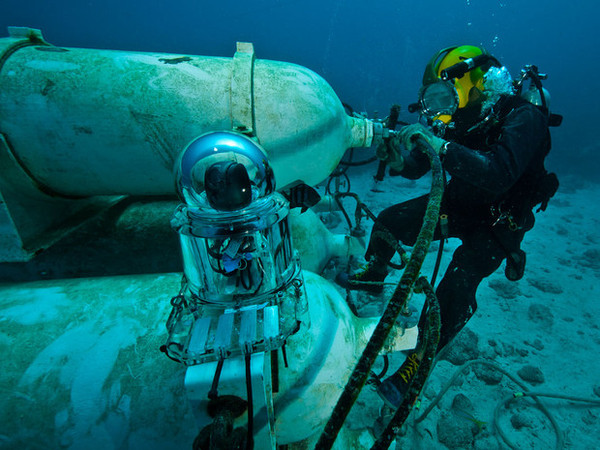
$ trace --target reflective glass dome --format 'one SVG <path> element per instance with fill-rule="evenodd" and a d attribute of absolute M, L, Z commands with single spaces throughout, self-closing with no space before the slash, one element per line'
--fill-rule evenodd
<path fill-rule="evenodd" d="M 205 174 L 213 165 L 225 162 L 232 162 L 244 166 L 251 184 L 252 194 L 252 201 L 267 196 L 275 191 L 275 179 L 274 174 L 268 162 L 266 153 L 256 142 L 244 135 L 230 131 L 219 131 L 206 133 L 192 141 L 182 153 L 175 166 L 176 188 L 180 198 L 189 205 L 201 206 L 206 204 L 206 197 Z"/>

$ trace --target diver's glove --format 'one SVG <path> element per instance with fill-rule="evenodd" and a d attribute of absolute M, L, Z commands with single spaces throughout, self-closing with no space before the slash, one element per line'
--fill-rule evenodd
<path fill-rule="evenodd" d="M 417 144 L 419 138 L 421 138 L 428 142 L 437 154 L 443 154 L 445 150 L 444 146 L 447 141 L 434 135 L 430 129 L 419 123 L 415 123 L 407 126 L 401 129 L 398 134 L 400 140 L 407 149 L 407 150 L 412 151 Z"/>
<path fill-rule="evenodd" d="M 397 172 L 403 171 L 404 163 L 404 159 L 401 153 L 401 144 L 399 138 L 395 135 L 378 146 L 375 153 L 378 159 L 384 162 L 393 170 Z"/>

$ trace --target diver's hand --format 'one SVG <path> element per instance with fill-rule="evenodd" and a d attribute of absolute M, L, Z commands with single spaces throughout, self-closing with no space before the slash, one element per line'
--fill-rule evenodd
<path fill-rule="evenodd" d="M 395 171 L 399 172 L 403 169 L 404 165 L 404 160 L 401 154 L 401 145 L 400 141 L 397 136 L 394 135 L 387 140 L 387 142 L 384 142 L 377 147 L 376 152 L 376 156 L 381 160 L 386 163 L 389 167 Z"/>
<path fill-rule="evenodd" d="M 398 134 L 400 140 L 407 149 L 407 150 L 411 151 L 416 147 L 419 137 L 427 141 L 438 155 L 443 152 L 443 147 L 446 142 L 445 140 L 434 135 L 432 131 L 420 123 L 416 123 L 407 126 L 401 129 Z"/>

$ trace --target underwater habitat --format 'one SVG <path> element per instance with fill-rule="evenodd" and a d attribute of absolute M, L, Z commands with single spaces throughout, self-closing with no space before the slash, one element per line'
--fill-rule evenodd
<path fill-rule="evenodd" d="M 590 450 L 600 448 L 600 236 L 600 145 L 597 122 L 600 106 L 592 87 L 600 66 L 596 53 L 598 4 L 590 0 L 531 2 L 513 0 L 389 1 L 191 1 L 4 0 L 0 6 L 0 347 L 4 356 L 0 379 L 0 449 L 138 450 L 189 449 L 299 450 L 306 449 L 559 449 Z"/>

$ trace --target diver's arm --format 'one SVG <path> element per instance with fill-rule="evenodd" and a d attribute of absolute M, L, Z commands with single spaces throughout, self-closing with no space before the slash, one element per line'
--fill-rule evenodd
<path fill-rule="evenodd" d="M 422 150 L 418 148 L 415 148 L 409 152 L 405 150 L 401 153 L 404 160 L 404 168 L 396 174 L 405 178 L 413 180 L 419 179 L 427 173 L 430 169 L 430 164 L 428 158 Z"/>
<path fill-rule="evenodd" d="M 524 105 L 512 111 L 505 120 L 499 140 L 484 151 L 471 149 L 453 142 L 447 145 L 447 149 L 444 160 L 444 167 L 452 177 L 463 179 L 473 185 L 497 195 L 504 193 L 519 179 L 524 172 L 536 153 L 540 151 L 547 136 L 547 119 L 537 108 L 531 105 Z"/>

